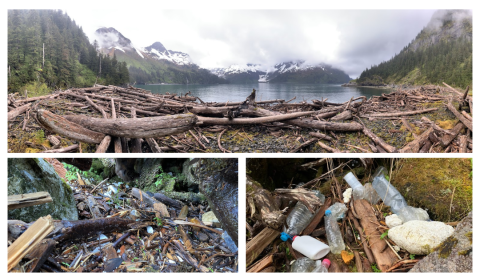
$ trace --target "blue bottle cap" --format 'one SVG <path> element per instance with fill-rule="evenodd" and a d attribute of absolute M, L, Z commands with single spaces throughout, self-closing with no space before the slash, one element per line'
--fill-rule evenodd
<path fill-rule="evenodd" d="M 285 242 L 289 239 L 292 239 L 292 237 L 288 234 L 284 232 L 282 232 L 280 236 L 280 239 Z"/>
<path fill-rule="evenodd" d="M 331 211 L 330 210 L 326 210 L 325 213 L 326 217 L 327 216 L 331 215 Z"/>

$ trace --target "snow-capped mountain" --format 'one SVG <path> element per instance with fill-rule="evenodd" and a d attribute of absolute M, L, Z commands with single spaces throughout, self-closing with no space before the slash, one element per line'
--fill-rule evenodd
<path fill-rule="evenodd" d="M 159 42 L 155 42 L 155 43 L 150 46 L 149 46 L 144 49 L 145 53 L 149 54 L 152 58 L 159 60 L 165 60 L 169 61 L 178 65 L 187 65 L 192 63 L 188 54 L 182 52 L 170 50 L 168 50 Z"/>
<path fill-rule="evenodd" d="M 260 76 L 266 73 L 262 66 L 258 64 L 248 64 L 244 65 L 232 65 L 227 68 L 218 68 L 210 69 L 211 72 L 219 77 L 227 80 L 232 83 L 257 82 Z"/>
<path fill-rule="evenodd" d="M 272 67 L 268 68 L 263 67 L 257 64 L 237 65 L 233 65 L 227 68 L 219 68 L 211 69 L 210 71 L 220 77 L 234 83 L 251 82 L 299 82 L 322 83 L 336 83 L 347 82 L 350 78 L 342 71 L 335 69 L 328 65 L 322 64 L 311 64 L 302 60 L 295 60 L 276 64 Z"/>
<path fill-rule="evenodd" d="M 103 27 L 97 30 L 95 34 L 97 42 L 102 52 L 113 55 L 113 52 L 117 50 L 125 53 L 125 51 L 132 51 L 138 55 L 141 59 L 149 58 L 157 60 L 165 60 L 177 65 L 190 65 L 192 63 L 188 54 L 182 52 L 171 50 L 167 50 L 162 43 L 158 42 L 153 43 L 152 45 L 144 48 L 142 47 L 135 47 L 130 40 L 122 35 L 122 34 L 112 27 L 108 28 Z"/>
<path fill-rule="evenodd" d="M 166 49 L 162 43 L 156 42 L 147 47 L 138 47 L 114 28 L 100 28 L 95 33 L 95 38 L 98 49 L 101 53 L 112 56 L 115 55 L 118 61 L 126 63 L 129 70 L 130 80 L 132 83 L 143 84 L 155 83 L 192 84 L 209 84 L 226 83 L 226 80 L 217 76 L 193 63 L 188 54 L 182 52 Z"/>
<path fill-rule="evenodd" d="M 248 64 L 244 65 L 232 65 L 227 68 L 216 68 L 210 69 L 210 71 L 220 77 L 226 78 L 226 76 L 234 74 L 248 73 L 247 74 L 253 73 L 260 74 L 265 74 L 265 70 L 263 69 L 262 68 L 260 64 Z"/>

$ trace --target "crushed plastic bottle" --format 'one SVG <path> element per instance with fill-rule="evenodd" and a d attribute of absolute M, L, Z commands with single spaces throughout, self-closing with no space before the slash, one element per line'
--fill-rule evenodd
<path fill-rule="evenodd" d="M 318 240 L 310 236 L 306 235 L 307 236 L 294 236 L 292 240 L 292 248 L 309 258 L 313 260 L 317 260 L 322 258 L 327 255 L 330 251 L 329 246 Z"/>
<path fill-rule="evenodd" d="M 390 182 L 386 180 L 384 176 L 379 176 L 374 178 L 372 185 L 378 194 L 385 204 L 385 205 L 389 206 L 393 213 L 397 214 L 399 210 L 408 205 L 405 200 L 398 190 L 390 184 Z"/>
<path fill-rule="evenodd" d="M 335 216 L 330 210 L 326 210 L 325 215 L 325 224 L 326 234 L 330 249 L 333 254 L 340 254 L 342 250 L 345 250 L 345 245 L 341 234 L 340 229 Z"/>
<path fill-rule="evenodd" d="M 331 263 L 330 260 L 326 259 L 322 260 L 324 261 L 317 260 L 319 261 L 316 261 L 316 266 L 314 270 L 311 272 L 328 273 L 328 269 Z"/>
<path fill-rule="evenodd" d="M 314 261 L 307 257 L 302 257 L 304 258 L 297 259 L 292 265 L 291 272 L 311 272 L 315 269 L 316 265 L 315 261 Z"/>
<path fill-rule="evenodd" d="M 353 190 L 353 196 L 354 200 L 357 200 L 364 199 L 364 188 L 363 186 L 354 175 L 352 172 L 349 172 L 348 174 L 344 176 L 344 179 L 349 185 Z"/>
<path fill-rule="evenodd" d="M 305 205 L 298 201 L 294 208 L 287 217 L 286 222 L 289 228 L 285 231 L 290 235 L 297 235 L 306 228 L 306 227 L 311 221 L 314 215 L 308 209 Z M 326 197 L 318 191 L 313 191 L 320 200 L 322 205 Z"/>
<path fill-rule="evenodd" d="M 225 230 L 222 235 L 222 239 L 223 238 L 228 249 L 233 253 L 237 252 L 238 250 L 237 246 L 236 245 L 232 239 Z"/>
<path fill-rule="evenodd" d="M 385 204 L 385 205 L 389 206 L 392 213 L 397 214 L 400 219 L 405 223 L 412 220 L 417 220 L 428 221 L 429 219 L 428 213 L 422 209 L 409 206 L 404 198 L 398 190 L 386 180 L 381 171 L 377 169 L 376 174 L 378 175 L 374 179 L 372 185 L 378 194 Z M 378 171 L 381 174 L 377 174 Z"/>

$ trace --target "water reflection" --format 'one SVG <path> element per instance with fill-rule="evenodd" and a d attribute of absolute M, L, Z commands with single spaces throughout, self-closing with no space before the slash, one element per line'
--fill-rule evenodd
<path fill-rule="evenodd" d="M 137 87 L 145 89 L 155 93 L 165 94 L 166 92 L 173 93 L 180 95 L 190 91 L 192 96 L 197 96 L 206 102 L 243 101 L 251 92 L 254 87 L 257 91 L 257 101 L 262 100 L 282 99 L 289 100 L 296 96 L 296 98 L 293 102 L 310 101 L 313 99 L 328 99 L 329 102 L 343 102 L 347 101 L 352 97 L 366 96 L 368 99 L 372 96 L 390 92 L 392 89 L 384 89 L 356 87 L 343 87 L 338 84 L 296 84 L 282 83 L 278 84 L 270 83 L 250 83 L 246 84 L 228 84 L 206 85 L 137 85 Z"/>

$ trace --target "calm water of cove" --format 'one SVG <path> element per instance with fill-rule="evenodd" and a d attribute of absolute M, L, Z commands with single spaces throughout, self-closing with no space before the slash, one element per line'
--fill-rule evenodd
<path fill-rule="evenodd" d="M 153 93 L 165 94 L 167 92 L 183 96 L 186 92 L 190 91 L 193 96 L 196 96 L 206 102 L 242 101 L 251 93 L 253 88 L 257 89 L 256 101 L 279 99 L 289 100 L 296 96 L 296 99 L 292 102 L 309 101 L 315 99 L 321 100 L 327 98 L 329 102 L 334 102 L 339 103 L 348 101 L 352 97 L 366 96 L 368 99 L 372 96 L 390 92 L 392 89 L 361 88 L 355 87 L 343 87 L 339 85 L 325 84 L 292 84 L 254 83 L 249 84 L 228 84 L 206 85 L 136 85 L 136 87 L 142 88 L 150 91 Z"/>

